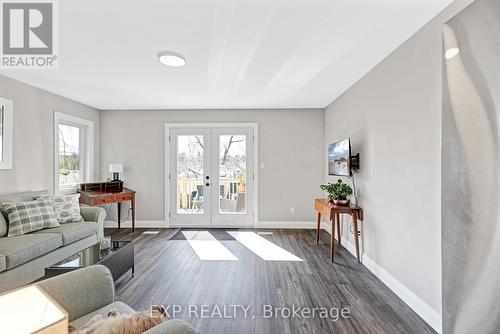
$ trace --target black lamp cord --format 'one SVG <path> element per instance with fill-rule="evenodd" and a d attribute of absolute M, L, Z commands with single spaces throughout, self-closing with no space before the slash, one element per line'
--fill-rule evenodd
<path fill-rule="evenodd" d="M 357 206 L 357 194 L 355 178 L 355 173 L 354 171 L 351 177 L 349 177 L 352 181 L 353 189 L 353 193 L 355 200 Z"/>

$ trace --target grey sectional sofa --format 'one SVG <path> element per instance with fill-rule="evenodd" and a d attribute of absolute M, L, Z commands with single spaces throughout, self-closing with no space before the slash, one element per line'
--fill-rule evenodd
<path fill-rule="evenodd" d="M 101 265 L 95 265 L 63 274 L 37 283 L 35 284 L 41 288 L 46 292 L 63 308 L 68 312 L 69 316 L 70 325 L 77 329 L 83 327 L 95 314 L 100 314 L 105 318 L 111 309 L 116 309 L 123 314 L 129 314 L 135 312 L 131 307 L 124 303 L 119 301 L 115 301 L 115 294 L 113 278 L 108 268 Z M 194 329 L 187 323 L 182 320 L 176 319 L 171 319 L 143 333 L 146 334 L 195 334 Z"/>
<path fill-rule="evenodd" d="M 96 207 L 81 206 L 81 213 L 85 222 L 61 224 L 58 228 L 47 229 L 15 237 L 7 237 L 8 225 L 5 217 L 0 213 L 0 292 L 26 285 L 44 276 L 45 268 L 62 260 L 96 243 L 103 235 L 103 224 L 106 214 L 104 209 Z M 0 194 L 0 204 L 6 202 L 21 202 L 34 200 L 37 196 L 49 193 L 46 191 L 25 192 L 6 194 Z"/>

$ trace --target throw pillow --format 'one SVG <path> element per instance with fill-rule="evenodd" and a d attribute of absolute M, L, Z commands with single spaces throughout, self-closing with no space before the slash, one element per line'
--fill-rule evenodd
<path fill-rule="evenodd" d="M 79 201 L 80 195 L 78 192 L 77 194 L 63 195 L 42 195 L 36 198 L 42 200 L 48 200 L 53 204 L 55 214 L 57 219 L 60 224 L 76 222 L 84 221 L 80 213 L 80 206 Z"/>
<path fill-rule="evenodd" d="M 43 229 L 56 227 L 60 226 L 56 218 L 52 204 L 50 201 L 42 200 L 36 200 L 36 201 L 13 203 L 2 203 L 2 210 L 7 214 L 9 227 L 8 233 L 8 237 L 17 236 Z"/>

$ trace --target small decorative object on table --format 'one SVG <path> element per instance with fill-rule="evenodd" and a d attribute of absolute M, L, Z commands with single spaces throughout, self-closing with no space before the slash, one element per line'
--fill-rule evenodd
<path fill-rule="evenodd" d="M 330 202 L 336 205 L 343 206 L 348 206 L 350 203 L 350 197 L 353 193 L 352 189 L 349 185 L 342 182 L 339 178 L 336 183 L 332 184 L 333 183 L 324 184 L 320 186 L 321 190 L 328 192 L 328 198 Z"/>
<path fill-rule="evenodd" d="M 111 246 L 111 238 L 112 237 L 108 236 L 100 240 L 99 241 L 100 250 L 106 250 L 110 248 Z"/>
<path fill-rule="evenodd" d="M 113 181 L 119 181 L 120 179 L 120 173 L 123 173 L 123 168 L 124 170 L 123 164 L 119 164 L 113 163 L 115 164 L 109 164 L 109 172 L 113 174 Z"/>

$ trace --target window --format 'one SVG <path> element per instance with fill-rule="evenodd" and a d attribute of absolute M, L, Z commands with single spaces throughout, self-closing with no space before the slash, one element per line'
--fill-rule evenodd
<path fill-rule="evenodd" d="M 55 193 L 70 193 L 75 192 L 80 183 L 92 181 L 93 177 L 94 164 L 93 159 L 94 137 L 94 122 L 61 113 L 55 112 L 54 120 L 55 162 Z"/>
<path fill-rule="evenodd" d="M 12 169 L 12 155 L 13 123 L 13 105 L 12 101 L 4 98 L 0 97 L 0 169 Z"/>

